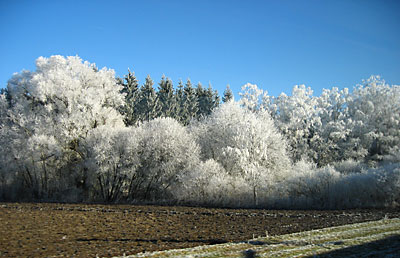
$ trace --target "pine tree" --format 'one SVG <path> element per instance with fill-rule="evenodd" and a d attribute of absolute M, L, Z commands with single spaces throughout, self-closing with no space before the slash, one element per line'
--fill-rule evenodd
<path fill-rule="evenodd" d="M 199 107 L 199 109 L 197 113 L 198 118 L 210 115 L 213 109 L 218 106 L 220 101 L 219 98 L 218 93 L 217 91 L 213 91 L 211 86 L 210 84 L 206 91 L 202 86 L 199 82 L 196 90 L 196 94 Z"/>
<path fill-rule="evenodd" d="M 167 78 L 163 75 L 161 82 L 159 84 L 159 89 L 157 93 L 158 101 L 160 108 L 159 112 L 160 110 L 159 116 L 164 117 L 174 117 L 175 115 L 176 107 L 176 103 L 172 81 L 168 78 Z"/>
<path fill-rule="evenodd" d="M 205 115 L 210 115 L 214 109 L 215 108 L 219 106 L 220 102 L 220 98 L 216 89 L 214 92 L 210 83 L 209 86 L 206 92 L 206 99 L 207 107 L 206 105 Z"/>
<path fill-rule="evenodd" d="M 207 108 L 207 100 L 206 91 L 203 87 L 201 83 L 199 82 L 197 85 L 196 90 L 196 94 L 198 105 L 197 117 L 199 118 L 203 116 L 206 112 Z"/>
<path fill-rule="evenodd" d="M 123 80 L 122 83 L 123 86 L 122 93 L 125 93 L 125 101 L 126 103 L 123 114 L 124 114 L 125 118 L 124 120 L 126 125 L 129 126 L 136 124 L 138 120 L 138 110 L 139 92 L 138 81 L 135 76 L 134 72 L 131 72 L 128 68 L 128 73 L 125 77 L 125 83 Z"/>
<path fill-rule="evenodd" d="M 213 95 L 214 103 L 213 110 L 219 106 L 220 106 L 221 101 L 220 98 L 220 97 L 217 90 L 215 90 Z"/>
<path fill-rule="evenodd" d="M 159 108 L 157 96 L 155 91 L 153 87 L 154 83 L 150 76 L 151 75 L 148 75 L 144 84 L 140 89 L 139 111 L 139 120 L 144 121 L 149 121 L 155 118 L 156 118 L 159 113 Z"/>
<path fill-rule="evenodd" d="M 175 116 L 174 118 L 183 124 L 184 107 L 185 103 L 184 94 L 184 86 L 182 80 L 180 80 L 178 84 L 177 88 L 175 92 L 175 104 L 176 102 L 175 109 Z"/>
<path fill-rule="evenodd" d="M 224 92 L 223 93 L 222 101 L 225 103 L 230 101 L 231 100 L 235 99 L 234 98 L 232 91 L 230 88 L 230 85 L 228 84 Z"/>
<path fill-rule="evenodd" d="M 188 79 L 183 91 L 183 108 L 181 114 L 181 120 L 184 125 L 188 124 L 192 118 L 196 117 L 198 110 L 198 103 L 195 90 L 192 86 L 190 79 Z"/>

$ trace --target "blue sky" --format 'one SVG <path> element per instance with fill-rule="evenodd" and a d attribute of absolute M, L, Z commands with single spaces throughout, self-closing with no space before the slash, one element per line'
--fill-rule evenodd
<path fill-rule="evenodd" d="M 100 68 L 105 66 L 114 69 L 119 76 L 126 74 L 128 68 L 133 69 L 141 85 L 148 73 L 157 84 L 163 74 L 172 79 L 175 86 L 180 78 L 185 81 L 189 76 L 193 83 L 201 82 L 205 87 L 210 83 L 221 95 L 228 83 L 236 96 L 242 85 L 248 82 L 254 83 L 276 97 L 281 91 L 289 94 L 295 84 L 305 84 L 313 89 L 318 96 L 323 88 L 330 88 L 334 86 L 351 88 L 373 74 L 380 75 L 390 84 L 400 84 L 400 1 L 381 0 L 285 1 L 204 0 L 190 1 L 165 0 L 129 1 L 88 1 L 0 0 L 0 87 L 5 87 L 11 75 L 24 69 L 35 70 L 34 61 L 38 56 L 65 55 L 78 55 L 83 59 L 97 64 Z"/>

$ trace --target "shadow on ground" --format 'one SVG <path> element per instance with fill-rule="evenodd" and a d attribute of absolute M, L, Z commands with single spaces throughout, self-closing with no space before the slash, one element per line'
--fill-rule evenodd
<path fill-rule="evenodd" d="M 336 250 L 329 252 L 329 251 L 325 253 L 314 256 L 308 256 L 311 257 L 318 257 L 322 258 L 333 257 L 389 257 L 400 257 L 400 235 L 396 235 L 391 237 L 390 237 L 376 241 L 341 249 Z"/>

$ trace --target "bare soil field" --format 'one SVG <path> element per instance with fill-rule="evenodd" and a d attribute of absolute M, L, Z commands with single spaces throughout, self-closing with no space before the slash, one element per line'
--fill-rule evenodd
<path fill-rule="evenodd" d="M 260 236 L 285 234 L 367 221 L 378 220 L 384 218 L 400 218 L 400 210 L 355 210 L 333 211 L 270 210 L 240 209 L 222 209 L 164 206 L 107 205 L 66 204 L 44 203 L 0 203 L 0 257 L 108 257 L 135 254 L 141 252 L 182 248 L 221 243 L 242 241 Z"/>

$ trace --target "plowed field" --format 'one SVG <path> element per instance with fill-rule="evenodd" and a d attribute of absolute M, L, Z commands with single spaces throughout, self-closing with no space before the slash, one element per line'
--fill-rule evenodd
<path fill-rule="evenodd" d="M 153 206 L 64 204 L 0 203 L 0 257 L 97 257 L 106 257 L 126 255 L 149 251 L 172 249 L 190 247 L 220 243 L 244 241 L 254 237 L 269 235 L 278 235 L 347 224 L 390 218 L 400 217 L 400 210 L 357 210 L 335 211 L 262 210 L 236 209 L 218 209 L 204 208 Z"/>

